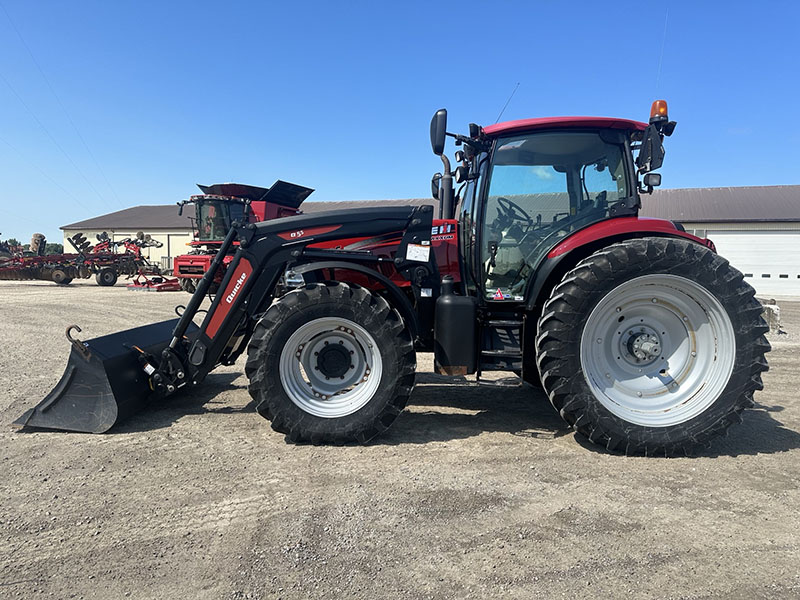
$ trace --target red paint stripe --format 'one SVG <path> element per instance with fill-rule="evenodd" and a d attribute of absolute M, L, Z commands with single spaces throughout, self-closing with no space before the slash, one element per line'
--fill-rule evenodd
<path fill-rule="evenodd" d="M 213 313 L 206 328 L 206 335 L 213 339 L 233 306 L 238 302 L 242 295 L 242 290 L 253 271 L 252 266 L 247 259 L 242 258 L 237 266 L 235 271 L 224 291 L 220 297 L 220 301 Z"/>
<path fill-rule="evenodd" d="M 342 225 L 334 225 L 332 226 L 325 226 L 303 229 L 298 229 L 276 234 L 281 238 L 287 240 L 297 240 L 306 238 L 312 236 L 331 232 L 339 229 Z"/>

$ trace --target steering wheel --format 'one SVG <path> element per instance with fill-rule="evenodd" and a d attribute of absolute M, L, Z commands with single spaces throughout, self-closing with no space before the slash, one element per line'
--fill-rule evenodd
<path fill-rule="evenodd" d="M 504 197 L 497 197 L 498 208 L 498 212 L 502 211 L 503 215 L 502 216 L 512 221 L 522 220 L 526 222 L 525 231 L 526 234 L 533 224 L 533 221 L 526 211 L 517 204 Z"/>

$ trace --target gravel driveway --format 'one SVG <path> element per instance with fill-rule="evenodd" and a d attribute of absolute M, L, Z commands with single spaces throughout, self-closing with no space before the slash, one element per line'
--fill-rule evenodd
<path fill-rule="evenodd" d="M 551 598 L 600 597 L 661 598 L 800 598 L 800 403 L 797 376 L 800 359 L 800 303 L 781 302 L 785 336 L 775 336 L 764 391 L 756 395 L 758 406 L 701 457 L 676 459 L 626 458 L 605 453 L 573 436 L 537 389 L 483 389 L 432 374 L 431 355 L 419 355 L 418 383 L 409 407 L 386 435 L 365 447 L 290 446 L 255 413 L 247 392 L 242 363 L 215 371 L 200 390 L 170 400 L 135 417 L 105 435 L 13 431 L 8 424 L 43 397 L 61 377 L 69 350 L 63 329 L 78 322 L 86 339 L 174 316 L 173 305 L 189 300 L 185 293 L 131 293 L 121 284 L 102 289 L 89 279 L 60 288 L 49 282 L 0 282 L 0 324 L 4 348 L 0 358 L 0 597 L 111 598 Z"/>

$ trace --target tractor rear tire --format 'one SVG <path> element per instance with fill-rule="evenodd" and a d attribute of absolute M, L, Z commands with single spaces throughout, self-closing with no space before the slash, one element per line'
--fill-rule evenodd
<path fill-rule="evenodd" d="M 731 425 L 741 421 L 741 413 L 753 404 L 753 392 L 763 389 L 761 373 L 768 369 L 765 354 L 771 348 L 764 335 L 768 329 L 752 287 L 745 282 L 741 273 L 710 249 L 687 240 L 649 237 L 621 242 L 602 249 L 581 262 L 555 287 L 539 319 L 536 346 L 538 368 L 544 388 L 557 411 L 576 432 L 614 452 L 662 456 L 688 455 L 700 447 L 708 447 L 712 439 L 725 434 Z"/>
<path fill-rule="evenodd" d="M 109 268 L 103 268 L 95 276 L 97 284 L 100 286 L 113 286 L 117 281 L 118 275 L 115 269 Z"/>
<path fill-rule="evenodd" d="M 250 381 L 249 392 L 256 401 L 258 412 L 270 421 L 273 429 L 286 435 L 288 441 L 339 444 L 353 442 L 365 443 L 386 430 L 404 409 L 414 385 L 416 358 L 411 336 L 400 315 L 382 297 L 356 285 L 337 282 L 312 283 L 287 293 L 270 307 L 257 325 L 249 345 L 246 373 Z"/>

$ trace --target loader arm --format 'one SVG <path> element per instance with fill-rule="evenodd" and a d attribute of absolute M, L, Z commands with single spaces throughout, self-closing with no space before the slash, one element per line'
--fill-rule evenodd
<path fill-rule="evenodd" d="M 183 364 L 191 382 L 196 385 L 219 364 L 232 364 L 247 345 L 255 323 L 272 302 L 279 279 L 290 265 L 326 260 L 363 269 L 362 263 L 392 262 L 396 270 L 414 286 L 431 286 L 436 279 L 436 267 L 432 252 L 428 252 L 428 261 L 414 260 L 416 254 L 408 252 L 409 245 L 429 248 L 433 213 L 432 206 L 401 207 L 333 211 L 235 227 L 232 232 L 239 245 L 204 321 L 183 354 L 180 341 L 185 333 L 181 328 L 189 326 L 205 293 L 204 279 L 175 329 L 170 350 Z M 311 244 L 358 237 L 383 235 L 389 233 L 398 233 L 402 240 L 394 259 L 337 249 L 307 248 Z M 211 268 L 206 276 L 211 282 L 215 274 Z M 232 245 L 233 237 L 224 242 Z M 216 256 L 224 256 L 224 248 Z"/>
<path fill-rule="evenodd" d="M 232 364 L 248 344 L 256 323 L 273 301 L 277 283 L 288 266 L 323 264 L 330 261 L 359 270 L 371 264 L 389 260 L 400 275 L 410 281 L 417 294 L 421 286 L 434 287 L 437 271 L 430 244 L 433 210 L 431 206 L 401 207 L 333 211 L 252 224 L 234 224 L 180 318 L 152 324 L 85 341 L 75 339 L 66 331 L 72 347 L 66 371 L 57 385 L 38 405 L 27 411 L 14 423 L 18 426 L 101 433 L 138 411 L 144 404 L 170 395 L 182 388 L 200 384 L 210 371 L 220 364 Z M 401 242 L 393 259 L 345 250 L 312 248 L 309 244 L 396 233 Z M 200 327 L 193 321 L 228 251 L 233 248 L 235 240 L 239 244 L 217 294 Z"/>

